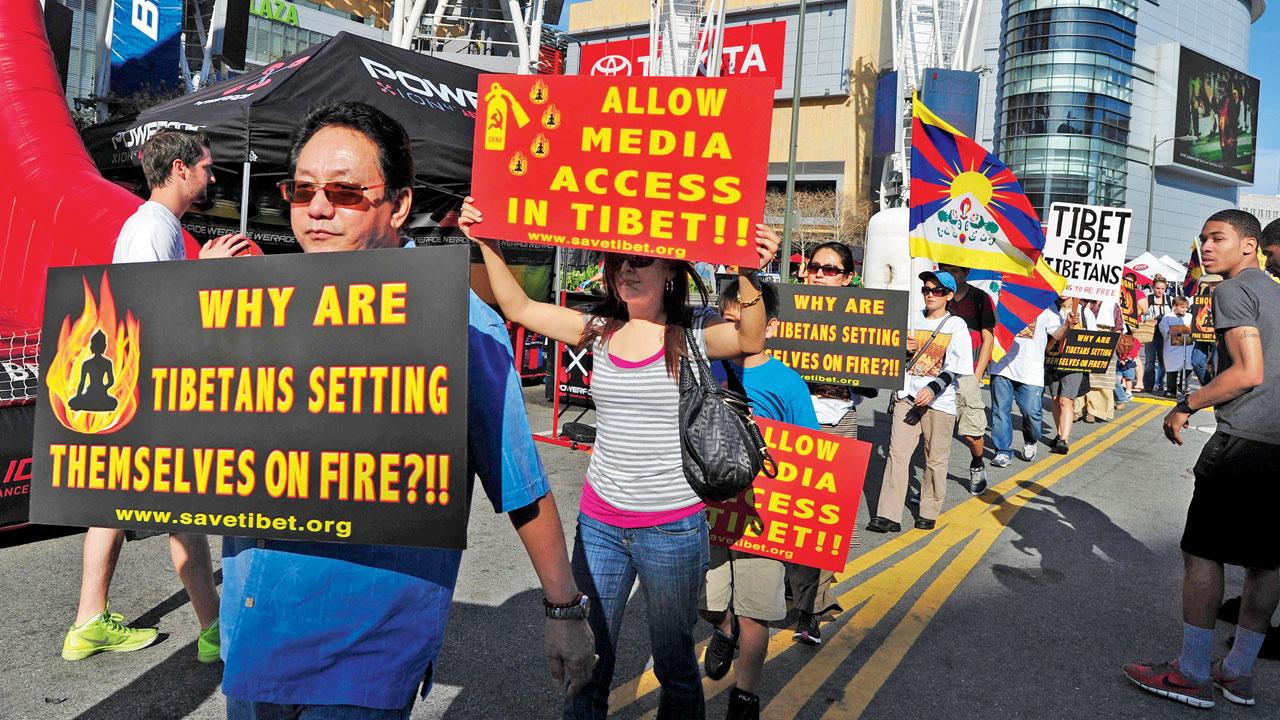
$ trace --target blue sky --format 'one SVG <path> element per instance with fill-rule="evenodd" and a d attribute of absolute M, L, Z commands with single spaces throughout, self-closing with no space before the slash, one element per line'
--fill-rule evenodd
<path fill-rule="evenodd" d="M 1258 22 L 1254 24 L 1250 47 L 1251 51 L 1249 73 L 1260 79 L 1259 156 L 1255 172 L 1255 186 L 1242 188 L 1242 192 L 1265 194 L 1280 194 L 1280 54 L 1274 51 L 1280 44 L 1280 2 L 1273 1 Z M 564 5 L 560 27 L 567 27 L 569 6 L 578 0 L 568 0 Z"/>
<path fill-rule="evenodd" d="M 1250 46 L 1251 52 L 1249 73 L 1260 79 L 1259 146 L 1259 156 L 1255 174 L 1255 186 L 1241 191 L 1265 194 L 1280 194 L 1277 184 L 1280 173 L 1280 55 L 1274 50 L 1280 42 L 1280 3 L 1269 3 L 1267 10 L 1254 26 Z"/>

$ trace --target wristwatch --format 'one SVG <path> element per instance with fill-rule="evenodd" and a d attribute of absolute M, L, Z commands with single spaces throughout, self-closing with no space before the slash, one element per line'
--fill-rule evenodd
<path fill-rule="evenodd" d="M 580 591 L 572 602 L 565 604 L 553 604 L 544 597 L 544 611 L 547 618 L 561 620 L 583 620 L 587 618 L 590 605 L 589 597 Z"/>
<path fill-rule="evenodd" d="M 1197 411 L 1189 406 L 1189 393 L 1185 393 L 1178 397 L 1175 409 L 1178 412 L 1188 414 L 1193 414 Z"/>

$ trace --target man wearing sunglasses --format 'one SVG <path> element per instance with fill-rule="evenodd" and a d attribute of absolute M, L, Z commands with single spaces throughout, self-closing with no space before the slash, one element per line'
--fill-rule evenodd
<path fill-rule="evenodd" d="M 940 265 L 941 269 L 950 274 L 957 282 L 956 294 L 948 304 L 948 310 L 954 315 L 964 320 L 968 328 L 973 352 L 974 373 L 961 378 L 957 393 L 957 432 L 971 453 L 969 488 L 970 494 L 979 495 L 986 490 L 987 476 L 984 464 L 984 438 L 987 427 L 987 411 L 982 392 L 982 379 L 987 370 L 994 344 L 995 312 L 991 297 L 967 281 L 968 268 L 954 265 Z"/>
<path fill-rule="evenodd" d="M 229 720 L 300 717 L 316 720 L 385 720 L 410 716 L 419 686 L 424 696 L 429 690 L 458 573 L 461 550 L 333 544 L 226 537 L 224 542 L 223 681 Z M 589 679 L 594 661 L 594 641 L 586 621 L 587 605 L 573 580 L 558 511 L 532 440 L 506 329 L 498 315 L 471 293 L 469 328 L 469 460 L 496 511 L 508 513 L 541 581 L 546 609 L 545 649 L 553 677 L 571 694 Z M 409 138 L 400 123 L 369 105 L 351 102 L 317 108 L 301 123 L 291 151 L 292 178 L 280 183 L 296 237 L 306 253 L 400 247 L 399 233 L 410 213 L 414 172 Z"/>

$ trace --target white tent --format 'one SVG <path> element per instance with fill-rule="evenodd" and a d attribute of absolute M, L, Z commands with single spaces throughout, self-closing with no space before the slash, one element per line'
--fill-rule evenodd
<path fill-rule="evenodd" d="M 1187 270 L 1175 262 L 1166 263 L 1164 259 L 1155 257 L 1152 253 L 1146 252 L 1126 263 L 1126 267 L 1134 271 L 1139 277 L 1139 282 L 1148 283 L 1158 274 L 1163 276 L 1171 282 L 1181 282 Z"/>
<path fill-rule="evenodd" d="M 1159 259 L 1168 267 L 1175 270 L 1177 278 L 1180 280 L 1185 278 L 1188 268 L 1183 264 L 1173 259 L 1167 255 L 1162 255 Z M 1172 276 L 1165 276 L 1172 278 Z"/>

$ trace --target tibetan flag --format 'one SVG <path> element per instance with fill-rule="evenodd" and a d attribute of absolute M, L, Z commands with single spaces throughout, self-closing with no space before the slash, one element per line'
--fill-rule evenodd
<path fill-rule="evenodd" d="M 1183 285 L 1183 292 L 1184 296 L 1191 298 L 1195 296 L 1200 277 L 1205 273 L 1200 255 L 1198 238 L 1193 240 L 1190 258 L 1188 262 L 1186 274 Z"/>
<path fill-rule="evenodd" d="M 913 115 L 910 199 L 910 251 L 912 256 L 932 259 L 936 262 L 1031 276 L 1045 244 L 1045 236 L 1037 214 L 1024 194 L 1014 174 L 992 154 L 934 114 L 917 98 L 913 97 Z"/>
<path fill-rule="evenodd" d="M 991 359 L 998 362 L 1013 346 L 1015 337 L 1026 328 L 1033 325 L 1044 310 L 1052 307 L 1066 285 L 1066 280 L 1041 260 L 1036 266 L 1034 275 L 1029 276 L 1013 273 L 1004 273 L 996 313 L 995 340 Z"/>

